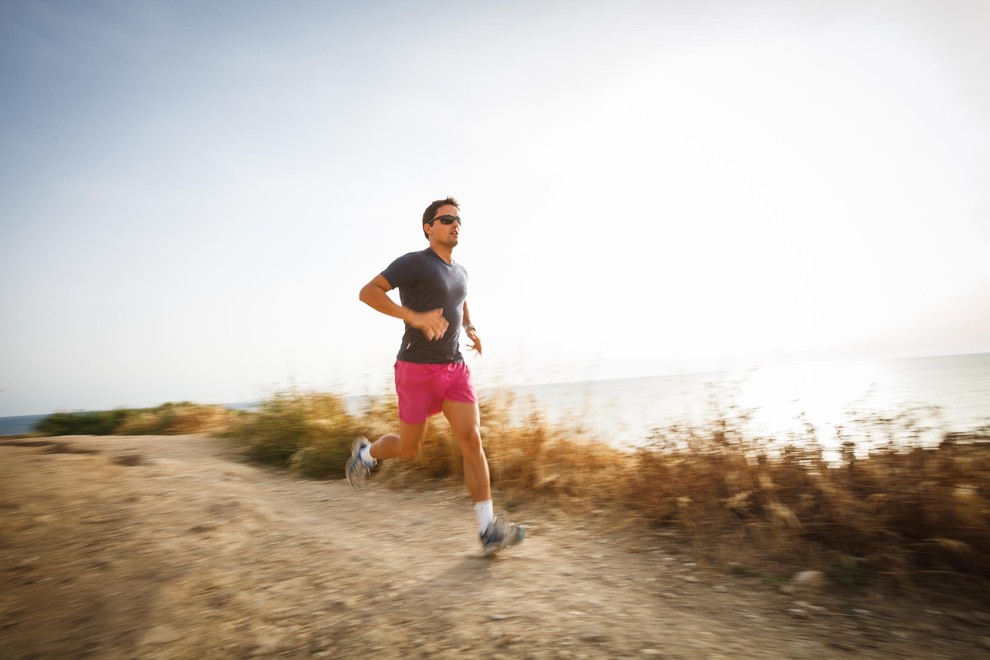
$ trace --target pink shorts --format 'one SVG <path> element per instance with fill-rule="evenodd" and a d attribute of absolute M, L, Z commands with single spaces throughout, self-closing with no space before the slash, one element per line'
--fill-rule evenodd
<path fill-rule="evenodd" d="M 428 417 L 441 411 L 443 400 L 460 402 L 477 403 L 477 397 L 471 381 L 469 368 L 464 362 L 456 363 L 426 364 L 397 360 L 394 368 L 400 420 L 412 424 L 420 424 L 426 421 Z"/>

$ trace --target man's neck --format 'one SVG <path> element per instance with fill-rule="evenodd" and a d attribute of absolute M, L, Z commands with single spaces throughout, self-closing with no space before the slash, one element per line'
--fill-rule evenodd
<path fill-rule="evenodd" d="M 435 244 L 431 241 L 430 248 L 431 250 L 447 263 L 452 263 L 452 247 Z"/>

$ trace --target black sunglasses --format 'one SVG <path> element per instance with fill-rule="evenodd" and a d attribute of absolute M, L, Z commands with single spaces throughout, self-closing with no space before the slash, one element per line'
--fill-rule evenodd
<path fill-rule="evenodd" d="M 428 223 L 428 224 L 432 225 L 434 221 L 440 221 L 444 225 L 450 225 L 455 221 L 461 225 L 463 224 L 461 219 L 459 216 L 447 215 L 443 215 L 435 218 Z"/>

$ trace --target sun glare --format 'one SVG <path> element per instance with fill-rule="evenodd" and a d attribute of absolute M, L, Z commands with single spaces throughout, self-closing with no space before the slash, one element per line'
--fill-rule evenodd
<path fill-rule="evenodd" d="M 827 445 L 835 441 L 835 427 L 849 421 L 849 415 L 858 402 L 865 402 L 881 379 L 882 365 L 874 361 L 852 361 L 808 362 L 773 366 L 755 370 L 741 383 L 737 401 L 741 409 L 753 411 L 750 423 L 754 431 L 772 437 L 782 439 L 793 433 L 802 433 L 808 424 L 813 426 L 819 439 Z"/>

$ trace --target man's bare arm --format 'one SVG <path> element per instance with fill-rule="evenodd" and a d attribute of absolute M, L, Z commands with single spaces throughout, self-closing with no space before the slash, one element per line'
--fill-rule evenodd
<path fill-rule="evenodd" d="M 477 334 L 471 320 L 470 313 L 468 307 L 467 301 L 465 301 L 462 308 L 463 314 L 463 325 L 467 336 L 471 342 L 468 348 L 475 351 L 480 355 L 482 355 L 482 344 L 480 338 Z"/>
<path fill-rule="evenodd" d="M 401 319 L 407 324 L 420 330 L 428 340 L 436 340 L 441 339 L 448 327 L 448 323 L 442 314 L 442 309 L 437 309 L 426 312 L 417 312 L 394 302 L 387 294 L 393 287 L 383 275 L 379 274 L 361 289 L 359 296 L 360 300 L 374 309 L 386 315 Z"/>

